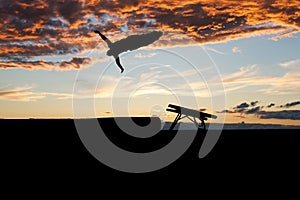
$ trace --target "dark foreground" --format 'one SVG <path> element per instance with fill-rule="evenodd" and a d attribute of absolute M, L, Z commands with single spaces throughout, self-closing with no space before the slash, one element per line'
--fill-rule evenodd
<path fill-rule="evenodd" d="M 272 177 L 274 174 L 277 177 L 299 177 L 300 134 L 299 130 L 224 130 L 218 142 L 209 155 L 202 159 L 198 158 L 199 149 L 205 134 L 198 134 L 192 145 L 185 153 L 182 157 L 167 167 L 155 172 L 144 174 L 132 174 L 120 172 L 110 168 L 97 161 L 85 148 L 78 136 L 73 120 L 0 120 L 0 124 L 2 129 L 1 136 L 1 143 L 3 155 L 2 164 L 11 176 L 42 179 L 46 178 L 55 179 L 60 179 L 63 177 L 84 178 L 89 177 L 97 180 L 106 177 L 143 177 L 143 178 L 159 176 L 184 176 L 188 178 L 203 180 L 204 177 L 225 177 L 229 179 L 233 177 L 251 177 L 256 174 L 260 174 L 260 177 Z M 115 135 L 109 139 L 119 146 L 125 149 L 136 152 L 145 152 L 163 147 L 177 132 L 164 132 L 164 135 L 145 142 L 140 139 L 136 140 L 131 138 L 128 139 L 125 134 L 118 134 L 116 129 L 112 128 L 108 135 Z"/>

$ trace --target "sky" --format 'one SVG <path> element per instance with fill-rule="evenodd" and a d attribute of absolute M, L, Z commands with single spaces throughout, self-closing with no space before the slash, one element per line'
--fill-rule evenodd
<path fill-rule="evenodd" d="M 31 0 L 14 0 L 8 1 L 0 0 L 0 14 L 2 21 L 0 28 L 0 118 L 61 118 L 127 116 L 158 116 L 165 121 L 173 121 L 174 115 L 165 111 L 166 107 L 171 103 L 221 116 L 226 115 L 225 123 L 253 123 L 293 125 L 300 125 L 300 56 L 299 52 L 300 38 L 300 2 L 295 0 L 236 1 L 232 0 L 197 0 L 187 1 L 167 0 L 163 1 L 153 0 Z M 125 71 L 121 74 L 112 57 L 106 56 L 107 46 L 93 30 L 98 30 L 114 42 L 132 35 L 138 35 L 158 31 L 163 33 L 162 37 L 151 45 L 132 51 L 124 52 L 120 56 Z"/>

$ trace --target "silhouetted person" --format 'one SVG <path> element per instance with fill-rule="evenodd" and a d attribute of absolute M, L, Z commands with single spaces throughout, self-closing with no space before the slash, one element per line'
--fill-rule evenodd
<path fill-rule="evenodd" d="M 119 54 L 120 54 L 129 50 L 131 51 L 147 45 L 151 44 L 157 40 L 162 36 L 162 32 L 159 32 L 155 31 L 150 33 L 139 35 L 135 35 L 129 36 L 126 38 L 113 43 L 111 41 L 98 31 L 94 31 L 94 32 L 99 34 L 101 38 L 105 41 L 110 49 L 107 51 L 106 55 L 114 57 L 116 62 L 118 66 L 121 70 L 121 74 L 124 70 L 120 62 Z"/>

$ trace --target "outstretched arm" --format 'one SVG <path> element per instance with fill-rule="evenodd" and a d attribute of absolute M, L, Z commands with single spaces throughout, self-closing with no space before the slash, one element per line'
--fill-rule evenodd
<path fill-rule="evenodd" d="M 121 64 L 120 62 L 120 58 L 118 56 L 115 60 L 118 66 L 121 70 L 121 73 L 123 73 L 124 69 Z"/>
<path fill-rule="evenodd" d="M 108 45 L 109 46 L 113 43 L 106 37 L 97 30 L 93 32 L 95 32 L 95 33 L 99 34 L 99 35 Z"/>

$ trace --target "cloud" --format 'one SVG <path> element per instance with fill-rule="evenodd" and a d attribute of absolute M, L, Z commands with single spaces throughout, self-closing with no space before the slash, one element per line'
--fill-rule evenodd
<path fill-rule="evenodd" d="M 74 57 L 67 61 L 63 60 L 59 62 L 52 62 L 43 60 L 33 61 L 18 61 L 0 62 L 0 69 L 9 69 L 22 68 L 30 70 L 35 70 L 39 69 L 50 70 L 54 69 L 57 70 L 69 70 L 80 69 L 80 68 L 91 64 L 95 62 L 95 61 L 99 61 L 103 60 L 100 58 L 96 59 L 92 59 L 87 57 Z"/>
<path fill-rule="evenodd" d="M 145 58 L 150 58 L 158 54 L 154 53 L 145 54 L 139 53 L 137 54 L 133 57 L 142 59 Z"/>
<path fill-rule="evenodd" d="M 285 119 L 296 120 L 300 120 L 300 110 L 285 110 L 281 111 L 274 111 L 270 112 L 262 111 L 258 114 L 260 114 L 259 118 L 264 119 Z"/>
<path fill-rule="evenodd" d="M 295 28 L 291 27 L 293 28 L 288 29 L 284 31 L 283 31 L 270 39 L 276 41 L 277 41 L 282 38 L 287 37 L 292 38 L 294 33 L 300 32 L 299 31 L 299 30 Z"/>
<path fill-rule="evenodd" d="M 34 86 L 30 86 L 26 85 L 25 86 L 17 87 L 11 89 L 7 89 L 1 88 L 0 91 L 0 100 L 12 101 L 29 102 L 37 101 L 45 98 L 51 96 L 56 97 L 56 99 L 60 100 L 71 99 L 73 95 L 68 93 L 63 93 L 43 92 L 37 92 L 33 91 L 35 87 Z M 5 87 L 6 88 L 10 86 Z"/>
<path fill-rule="evenodd" d="M 237 113 L 249 115 L 250 114 L 259 114 L 259 113 L 263 108 L 263 106 L 258 106 L 256 105 L 260 102 L 258 101 L 253 101 L 249 103 L 245 102 L 238 105 L 234 107 L 233 106 L 233 111 L 227 113 Z"/>
<path fill-rule="evenodd" d="M 281 105 L 280 108 L 289 108 L 295 106 L 300 105 L 300 101 L 296 101 L 294 102 L 288 103 L 284 105 Z"/>
<path fill-rule="evenodd" d="M 268 94 L 284 94 L 282 95 L 290 94 L 299 93 L 300 89 L 300 83 L 299 85 L 300 75 L 300 68 L 289 69 L 285 74 L 277 76 L 265 76 L 259 75 L 259 69 L 257 65 L 250 65 L 252 66 L 241 67 L 239 71 L 230 74 L 226 74 L 222 76 L 225 89 L 226 92 L 232 92 L 243 89 L 247 87 L 254 86 L 262 86 L 265 88 L 258 91 Z"/>
<path fill-rule="evenodd" d="M 229 74 L 223 76 L 223 81 L 225 84 L 228 83 L 238 83 L 239 85 L 242 84 L 252 82 L 254 81 L 252 79 L 258 75 L 258 69 L 257 65 L 251 65 L 249 66 L 241 67 L 239 70 L 239 71 Z"/>
<path fill-rule="evenodd" d="M 300 67 L 300 59 L 295 59 L 297 60 L 293 60 L 281 63 L 279 65 L 285 68 L 292 69 L 299 69 Z"/>
<path fill-rule="evenodd" d="M 142 68 L 140 72 L 132 76 L 130 75 L 125 76 L 120 79 L 110 75 L 106 75 L 102 77 L 99 83 L 98 87 L 95 92 L 92 82 L 95 81 L 88 76 L 84 78 L 77 81 L 80 86 L 80 91 L 77 91 L 76 98 L 87 98 L 95 94 L 95 98 L 121 98 L 131 96 L 137 97 L 147 95 L 171 95 L 188 96 L 193 95 L 193 91 L 189 85 L 184 78 L 188 77 L 193 76 L 198 73 L 194 70 L 188 70 L 184 71 L 179 74 L 173 71 L 168 69 L 165 65 L 161 66 L 156 66 L 149 68 L 145 71 Z M 173 81 L 174 77 L 176 78 L 176 82 Z M 179 76 L 182 75 L 183 77 Z"/>
<path fill-rule="evenodd" d="M 221 55 L 225 55 L 225 53 L 218 50 L 214 48 L 210 47 L 206 47 L 206 50 L 208 50 Z"/>
<path fill-rule="evenodd" d="M 259 101 L 254 101 L 249 104 L 252 106 L 256 106 L 257 105 Z"/>
<path fill-rule="evenodd" d="M 256 114 L 260 112 L 258 111 L 260 111 L 262 107 L 258 106 L 257 107 L 249 109 L 250 110 L 245 111 L 245 114 Z"/>
<path fill-rule="evenodd" d="M 300 67 L 287 70 L 284 74 L 275 76 L 269 75 L 259 75 L 260 70 L 259 66 L 255 65 L 243 66 L 238 70 L 234 72 L 227 74 L 222 74 L 222 83 L 225 90 L 214 91 L 213 95 L 224 92 L 228 94 L 229 93 L 238 93 L 246 91 L 250 87 L 257 87 L 262 88 L 257 90 L 257 92 L 268 94 L 286 95 L 291 94 L 299 94 L 300 88 L 299 79 L 300 81 Z M 206 85 L 198 81 L 190 83 L 191 87 L 195 90 L 207 90 Z M 212 78 L 211 80 L 207 80 L 211 87 L 218 86 L 217 79 Z M 279 66 L 273 66 L 275 68 Z M 207 95 L 210 96 L 210 94 Z"/>
<path fill-rule="evenodd" d="M 267 107 L 267 108 L 271 108 L 275 106 L 275 104 L 274 103 L 270 103 Z"/>
<path fill-rule="evenodd" d="M 80 0 L 60 0 L 56 1 L 44 0 L 20 1 L 16 0 L 0 1 L 0 15 L 1 19 L 0 30 L 0 59 L 1 63 L 9 62 L 5 65 L 11 66 L 11 62 L 25 62 L 26 70 L 41 67 L 35 63 L 27 63 L 28 58 L 35 61 L 37 57 L 61 55 L 77 54 L 94 49 L 97 45 L 98 39 L 92 31 L 98 29 L 108 35 L 114 41 L 122 38 L 131 33 L 144 33 L 151 29 L 159 29 L 164 31 L 164 36 L 153 46 L 168 46 L 194 44 L 217 43 L 242 38 L 260 35 L 271 34 L 274 38 L 289 37 L 293 34 L 298 33 L 300 29 L 300 2 L 296 0 L 286 1 L 277 0 L 267 1 L 227 1 L 203 0 L 181 1 L 168 0 L 164 1 L 148 0 L 94 0 L 90 1 Z M 70 69 L 76 69 L 74 64 Z"/>
<path fill-rule="evenodd" d="M 241 50 L 237 47 L 233 47 L 232 50 L 233 53 L 241 53 Z"/>
<path fill-rule="evenodd" d="M 246 115 L 253 114 L 259 114 L 259 113 L 263 108 L 263 106 L 258 106 L 256 105 L 260 102 L 258 101 L 253 101 L 249 103 L 245 102 L 244 102 L 236 106 L 229 110 L 224 110 L 218 113 L 227 113 L 231 114 L 240 113 L 242 117 L 245 113 Z"/>
<path fill-rule="evenodd" d="M 222 83 L 224 87 L 226 93 L 240 92 L 244 92 L 247 88 L 253 86 L 262 88 L 257 91 L 266 94 L 276 94 L 281 95 L 294 94 L 298 94 L 300 90 L 300 86 L 299 82 L 300 78 L 300 68 L 290 69 L 284 74 L 275 76 L 261 75 L 259 73 L 260 70 L 258 66 L 254 64 L 255 65 L 245 66 L 241 67 L 239 70 L 231 73 L 222 75 Z M 198 90 L 205 90 L 206 88 L 204 84 L 198 81 L 199 82 L 194 82 L 190 84 L 193 89 Z M 217 86 L 216 79 L 212 79 L 208 81 L 211 87 Z M 215 94 L 222 91 L 214 91 L 214 95 Z"/>
<path fill-rule="evenodd" d="M 62 61 L 59 65 L 59 69 L 80 69 L 80 67 L 86 65 L 88 65 L 93 61 L 89 58 L 85 57 L 85 58 L 74 57 L 72 58 L 68 61 Z"/>
<path fill-rule="evenodd" d="M 249 108 L 247 107 L 251 106 L 247 103 L 245 101 L 244 103 L 240 103 L 242 104 L 236 106 L 237 109 Z"/>
<path fill-rule="evenodd" d="M 236 111 L 230 110 L 224 110 L 220 111 L 217 111 L 217 113 L 231 113 L 229 114 L 238 113 Z"/>
<path fill-rule="evenodd" d="M 42 92 L 39 94 L 46 96 L 51 96 L 56 97 L 57 100 L 62 100 L 71 99 L 73 98 L 73 94 L 71 93 L 60 93 L 46 92 Z"/>
<path fill-rule="evenodd" d="M 245 116 L 241 115 L 236 115 L 232 117 L 239 118 L 243 118 L 241 119 L 247 118 Z"/>
<path fill-rule="evenodd" d="M 42 95 L 38 93 L 35 93 L 31 91 L 33 87 L 31 86 L 21 86 L 23 87 L 18 87 L 11 89 L 0 89 L 0 98 L 1 100 L 18 101 L 28 102 L 31 101 L 37 101 L 37 100 L 45 98 L 45 95 Z"/>
<path fill-rule="evenodd" d="M 248 115 L 254 115 L 259 118 L 262 119 L 285 119 L 296 120 L 300 120 L 300 110 L 291 110 L 271 111 L 267 111 L 263 110 L 264 106 L 256 106 L 258 103 L 258 101 L 254 101 L 249 104 L 246 102 L 234 107 L 230 110 L 225 110 L 217 112 L 218 113 L 226 113 L 233 114 L 240 113 L 240 115 L 239 116 L 235 115 L 234 117 L 244 118 Z M 288 103 L 279 107 L 280 108 L 289 108 L 293 106 L 300 105 L 300 101 L 294 101 L 296 102 Z M 270 108 L 276 105 L 272 103 L 265 107 Z M 251 107 L 250 105 L 252 105 L 252 109 Z M 253 105 L 255 106 L 257 107 L 253 107 Z"/>

